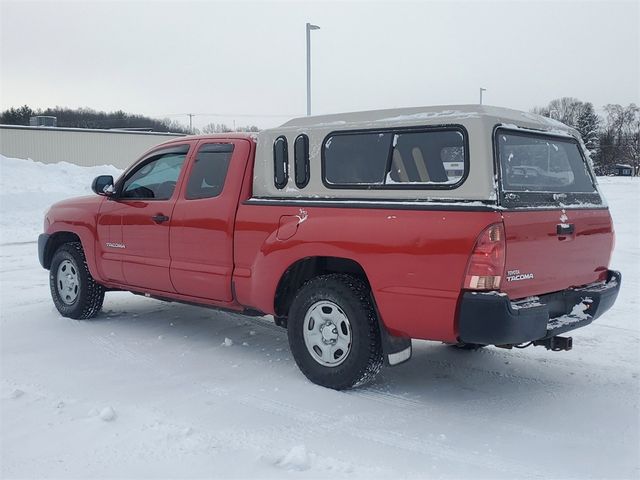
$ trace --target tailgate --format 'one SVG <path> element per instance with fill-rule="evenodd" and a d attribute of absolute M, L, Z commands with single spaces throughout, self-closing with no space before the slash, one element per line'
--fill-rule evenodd
<path fill-rule="evenodd" d="M 507 212 L 503 214 L 506 242 L 505 280 L 501 288 L 510 298 L 515 299 L 563 290 L 572 287 L 584 285 L 605 279 L 613 243 L 613 233 L 611 219 L 608 209 L 572 210 L 527 211 Z"/>
<path fill-rule="evenodd" d="M 605 279 L 613 244 L 613 229 L 610 215 L 596 186 L 595 179 L 576 139 L 566 135 L 561 136 L 499 127 L 496 131 L 495 144 L 499 168 L 501 205 L 506 208 L 503 214 L 506 243 L 505 275 L 502 290 L 515 299 L 563 290 Z"/>

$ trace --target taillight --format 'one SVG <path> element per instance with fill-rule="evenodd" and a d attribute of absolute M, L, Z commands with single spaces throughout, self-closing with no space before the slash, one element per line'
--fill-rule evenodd
<path fill-rule="evenodd" d="M 492 290 L 499 289 L 505 266 L 505 235 L 502 223 L 496 223 L 486 228 L 479 236 L 468 262 L 465 276 L 464 289 L 483 290 Z"/>
<path fill-rule="evenodd" d="M 612 222 L 611 221 L 611 226 L 612 242 L 611 247 L 610 258 L 615 249 L 616 243 L 616 234 L 614 226 Z M 609 262 L 607 266 L 610 264 Z M 609 260 L 609 261 L 610 262 L 610 259 Z"/>

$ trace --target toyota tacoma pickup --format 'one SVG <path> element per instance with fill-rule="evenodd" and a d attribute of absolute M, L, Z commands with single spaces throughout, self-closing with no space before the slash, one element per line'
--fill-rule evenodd
<path fill-rule="evenodd" d="M 551 350 L 570 350 L 573 341 L 563 333 L 588 325 L 613 305 L 621 284 L 621 273 L 608 269 L 615 238 L 611 217 L 578 132 L 562 124 L 530 113 L 494 107 L 465 105 L 385 110 L 299 118 L 256 135 L 234 133 L 176 138 L 149 150 L 117 179 L 99 175 L 91 186 L 97 195 L 58 202 L 47 212 L 38 244 L 40 262 L 49 272 L 52 300 L 62 316 L 88 320 L 100 311 L 106 291 L 123 290 L 155 298 L 256 315 L 272 315 L 277 324 L 287 329 L 291 351 L 299 369 L 313 382 L 336 390 L 354 387 L 372 379 L 384 364 L 396 365 L 411 357 L 411 339 L 434 340 L 462 348 L 543 346 Z"/>

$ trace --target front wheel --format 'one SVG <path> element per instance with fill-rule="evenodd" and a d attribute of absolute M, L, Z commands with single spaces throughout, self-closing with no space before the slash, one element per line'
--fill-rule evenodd
<path fill-rule="evenodd" d="M 54 304 L 61 315 L 75 319 L 87 319 L 92 317 L 101 310 L 105 292 L 104 287 L 96 282 L 90 274 L 82 247 L 79 241 L 62 245 L 55 253 L 51 263 L 49 276 L 51 293 Z"/>
<path fill-rule="evenodd" d="M 290 309 L 287 323 L 289 344 L 294 358 L 299 368 L 308 379 L 319 385 L 337 390 L 346 389 L 361 385 L 374 378 L 381 368 L 383 363 L 381 340 L 377 317 L 373 307 L 369 289 L 364 282 L 352 276 L 341 274 L 331 274 L 314 278 L 308 282 L 297 292 Z"/>

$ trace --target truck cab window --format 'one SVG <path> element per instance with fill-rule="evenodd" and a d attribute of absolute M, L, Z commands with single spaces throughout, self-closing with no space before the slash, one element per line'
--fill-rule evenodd
<path fill-rule="evenodd" d="M 234 148 L 233 144 L 206 144 L 200 148 L 196 157 L 188 180 L 186 192 L 186 199 L 199 199 L 216 197 L 221 193 L 223 189 L 228 168 Z"/>
<path fill-rule="evenodd" d="M 151 160 L 146 161 L 125 180 L 119 197 L 129 199 L 144 199 L 167 200 L 171 197 L 173 193 L 188 151 L 188 146 L 181 152 L 161 153 L 151 157 Z"/>

